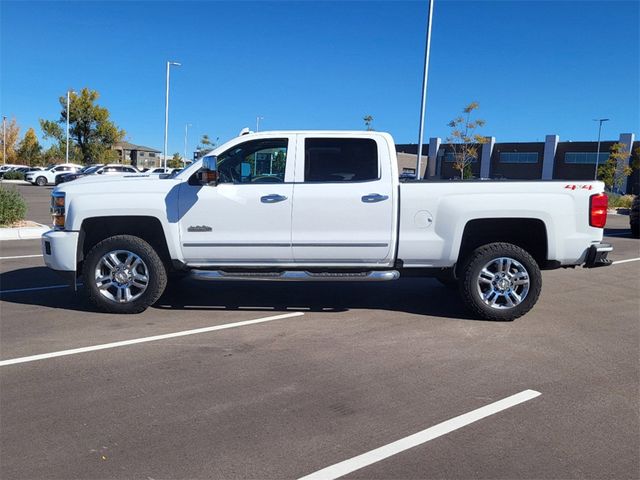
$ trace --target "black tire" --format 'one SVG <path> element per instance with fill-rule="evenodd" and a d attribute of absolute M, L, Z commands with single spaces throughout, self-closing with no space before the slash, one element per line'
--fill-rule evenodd
<path fill-rule="evenodd" d="M 36 185 L 42 187 L 42 186 L 46 186 L 48 182 L 45 176 L 38 176 L 35 181 Z"/>
<path fill-rule="evenodd" d="M 91 249 L 83 263 L 83 275 L 84 289 L 89 299 L 99 310 L 110 313 L 133 314 L 142 312 L 157 301 L 165 290 L 167 282 L 167 274 L 166 269 L 161 259 L 151 245 L 139 237 L 128 235 L 118 235 L 106 239 L 100 242 Z M 120 303 L 103 295 L 96 284 L 95 277 L 95 271 L 103 256 L 111 251 L 124 250 L 133 253 L 142 259 L 147 270 L 148 282 L 146 289 L 138 298 L 128 302 Z"/>
<path fill-rule="evenodd" d="M 537 262 L 523 249 L 515 245 L 507 243 L 491 243 L 478 248 L 466 259 L 461 270 L 460 287 L 460 294 L 467 308 L 477 316 L 483 319 L 495 321 L 511 321 L 527 313 L 536 303 L 540 295 L 542 284 L 542 276 Z M 528 276 L 528 291 L 520 303 L 510 307 L 503 302 L 493 307 L 485 303 L 481 293 L 479 280 L 482 269 L 493 260 L 503 257 L 514 260 L 524 267 Z"/>
<path fill-rule="evenodd" d="M 632 237 L 636 238 L 640 238 L 640 224 L 636 223 L 632 224 L 630 226 Z"/>

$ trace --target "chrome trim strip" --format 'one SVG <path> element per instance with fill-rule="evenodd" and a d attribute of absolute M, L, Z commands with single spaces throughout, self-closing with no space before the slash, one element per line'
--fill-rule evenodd
<path fill-rule="evenodd" d="M 183 243 L 183 247 L 382 247 L 388 247 L 389 243 L 292 243 L 294 244 L 288 243 L 199 243 L 193 242 L 195 243 Z"/>

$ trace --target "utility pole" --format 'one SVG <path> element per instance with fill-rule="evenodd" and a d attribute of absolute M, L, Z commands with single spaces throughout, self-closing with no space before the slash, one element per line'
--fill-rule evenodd
<path fill-rule="evenodd" d="M 592 120 L 595 121 L 599 122 L 597 149 L 596 160 L 595 165 L 594 180 L 597 180 L 599 159 L 600 150 L 601 132 L 603 123 L 610 120 L 607 118 L 603 118 L 599 119 L 596 119 Z"/>
<path fill-rule="evenodd" d="M 430 49 L 431 37 L 432 23 L 434 0 L 428 0 L 428 14 L 425 51 L 424 66 L 422 90 L 422 96 L 420 116 L 419 136 L 417 157 L 416 174 L 416 179 L 420 178 L 422 159 L 422 150 L 424 134 L 424 121 L 426 106 L 426 102 Z M 429 161 L 435 161 L 435 159 L 429 159 Z"/>
<path fill-rule="evenodd" d="M 256 132 L 260 131 L 259 130 L 259 126 L 260 120 L 264 120 L 264 117 L 260 116 L 257 116 L 256 119 Z"/>
<path fill-rule="evenodd" d="M 165 109 L 165 123 L 164 140 L 163 163 L 163 167 L 166 171 L 167 161 L 168 132 L 169 98 L 170 74 L 170 66 L 181 66 L 181 63 L 170 61 L 166 61 L 166 86 Z"/>

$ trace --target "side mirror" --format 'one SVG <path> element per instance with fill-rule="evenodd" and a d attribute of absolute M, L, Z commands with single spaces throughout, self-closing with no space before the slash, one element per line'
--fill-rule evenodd
<path fill-rule="evenodd" d="M 218 183 L 217 158 L 216 156 L 204 156 L 201 169 L 199 173 L 200 180 L 203 185 L 211 185 L 216 186 Z"/>

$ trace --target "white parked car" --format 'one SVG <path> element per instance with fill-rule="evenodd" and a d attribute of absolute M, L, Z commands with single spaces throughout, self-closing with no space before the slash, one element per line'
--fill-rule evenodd
<path fill-rule="evenodd" d="M 593 267 L 610 265 L 607 255 L 613 248 L 602 242 L 608 202 L 602 182 L 588 181 L 468 181 L 462 182 L 400 181 L 393 137 L 381 132 L 295 131 L 252 133 L 233 139 L 173 177 L 141 176 L 96 179 L 90 176 L 59 187 L 51 193 L 55 229 L 42 236 L 43 259 L 50 268 L 68 274 L 72 283 L 80 273 L 89 298 L 102 310 L 118 313 L 139 313 L 160 298 L 172 271 L 188 273 L 195 279 L 215 281 L 342 281 L 377 282 L 397 279 L 401 276 L 434 276 L 446 283 L 457 282 L 463 303 L 479 318 L 508 321 L 527 313 L 537 302 L 542 283 L 541 270 L 577 266 Z"/>
<path fill-rule="evenodd" d="M 40 186 L 44 186 L 55 183 L 55 177 L 60 174 L 65 173 L 74 173 L 84 168 L 80 165 L 71 163 L 64 163 L 62 164 L 53 166 L 48 169 L 40 171 L 28 172 L 25 179 L 34 185 Z"/>

